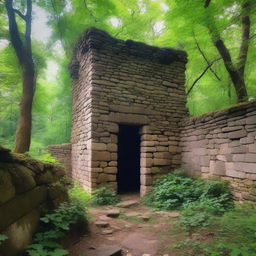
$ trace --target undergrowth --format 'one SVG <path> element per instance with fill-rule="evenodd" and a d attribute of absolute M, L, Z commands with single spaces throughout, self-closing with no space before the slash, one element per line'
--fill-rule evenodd
<path fill-rule="evenodd" d="M 68 254 L 68 251 L 63 249 L 61 242 L 65 236 L 72 226 L 76 224 L 85 225 L 86 220 L 87 218 L 86 207 L 89 201 L 89 195 L 81 188 L 76 184 L 69 192 L 70 201 L 62 203 L 58 208 L 44 215 L 40 220 L 40 225 L 39 230 L 34 237 L 33 244 L 29 245 L 26 253 L 30 256 L 63 256 Z"/>
<path fill-rule="evenodd" d="M 92 204 L 95 205 L 114 205 L 118 203 L 119 202 L 119 198 L 117 197 L 116 192 L 106 187 L 102 187 L 96 190 L 92 193 Z"/>
<path fill-rule="evenodd" d="M 256 209 L 254 205 L 238 205 L 233 209 L 224 213 L 222 216 L 210 215 L 207 225 L 203 225 L 204 222 L 194 226 L 193 232 L 182 239 L 180 243 L 176 244 L 175 247 L 181 255 L 195 256 L 199 255 L 206 256 L 256 256 Z M 182 222 L 178 222 L 177 229 L 181 229 L 186 223 Z M 196 211 L 193 213 L 198 216 L 199 212 Z"/>
<path fill-rule="evenodd" d="M 166 175 L 161 178 L 154 184 L 153 191 L 143 199 L 145 204 L 160 210 L 171 210 L 184 208 L 188 210 L 194 208 L 206 207 L 213 210 L 217 208 L 219 213 L 223 212 L 232 206 L 231 194 L 227 183 L 220 181 L 209 181 L 197 179 L 192 178 L 187 176 L 183 170 L 177 170 L 173 172 Z"/>

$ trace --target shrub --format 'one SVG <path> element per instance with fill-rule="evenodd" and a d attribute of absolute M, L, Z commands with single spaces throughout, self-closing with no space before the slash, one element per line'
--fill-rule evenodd
<path fill-rule="evenodd" d="M 119 202 L 119 200 L 116 194 L 117 193 L 110 189 L 105 187 L 101 187 L 93 192 L 92 204 L 93 203 L 95 205 L 113 205 Z"/>
<path fill-rule="evenodd" d="M 170 210 L 180 208 L 192 202 L 198 201 L 202 201 L 209 200 L 203 204 L 210 203 L 214 204 L 217 203 L 221 205 L 219 206 L 226 209 L 231 207 L 232 202 L 231 198 L 231 194 L 227 184 L 223 182 L 219 181 L 209 181 L 197 179 L 194 179 L 185 175 L 184 171 L 180 170 L 176 170 L 175 172 L 167 174 L 158 180 L 154 185 L 153 190 L 149 195 L 144 198 L 144 202 L 148 205 L 161 210 Z"/>

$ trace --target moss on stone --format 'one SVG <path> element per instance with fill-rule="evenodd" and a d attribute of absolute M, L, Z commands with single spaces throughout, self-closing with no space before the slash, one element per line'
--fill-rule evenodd
<path fill-rule="evenodd" d="M 9 172 L 8 173 L 8 169 L 5 165 L 1 165 L 0 170 L 0 204 L 8 201 L 14 197 L 15 195 L 15 188 L 13 183 L 12 182 L 12 178 Z"/>
<path fill-rule="evenodd" d="M 9 166 L 9 171 L 12 177 L 13 182 L 15 186 L 17 193 L 22 193 L 31 189 L 36 186 L 36 183 L 33 176 L 34 176 L 33 172 L 31 170 L 24 166 L 19 164 L 8 164 Z"/>

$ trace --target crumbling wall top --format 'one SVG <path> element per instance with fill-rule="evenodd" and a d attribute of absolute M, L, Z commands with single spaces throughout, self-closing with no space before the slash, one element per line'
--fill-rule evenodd
<path fill-rule="evenodd" d="M 111 49 L 117 54 L 123 53 L 124 54 L 140 58 L 145 59 L 165 65 L 169 65 L 175 61 L 178 61 L 186 63 L 187 61 L 187 55 L 185 51 L 172 49 L 173 48 L 162 48 L 148 45 L 144 43 L 138 42 L 131 40 L 121 40 L 113 37 L 106 32 L 102 30 L 94 28 L 88 28 L 85 32 L 80 38 L 74 48 L 73 58 L 71 62 L 70 69 L 72 79 L 77 77 L 77 72 L 79 67 L 78 54 L 85 54 L 91 49 L 98 49 L 98 50 L 107 45 L 112 45 Z"/>

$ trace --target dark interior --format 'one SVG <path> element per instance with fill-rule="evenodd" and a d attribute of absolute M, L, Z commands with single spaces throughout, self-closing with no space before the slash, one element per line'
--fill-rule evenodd
<path fill-rule="evenodd" d="M 118 143 L 118 170 L 117 177 L 118 189 L 118 193 L 131 192 L 135 192 L 140 190 L 140 143 L 139 126 L 121 125 L 119 126 Z"/>

